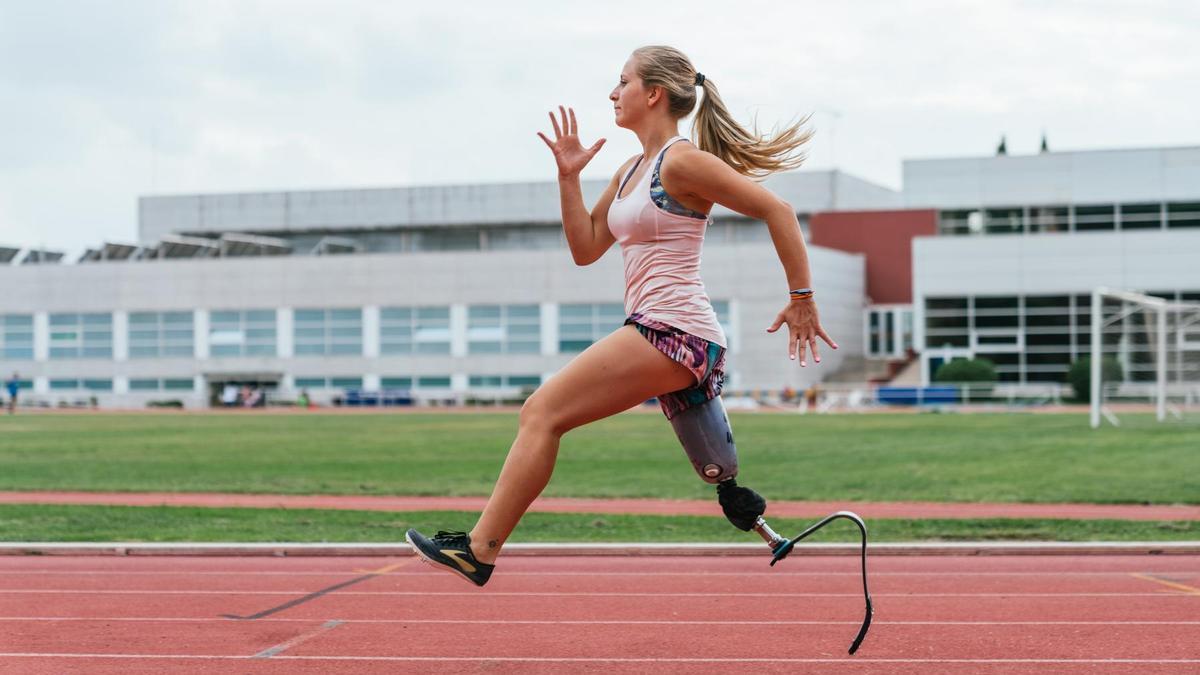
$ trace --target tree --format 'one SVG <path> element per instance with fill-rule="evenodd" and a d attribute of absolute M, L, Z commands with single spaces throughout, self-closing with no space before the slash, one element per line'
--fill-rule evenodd
<path fill-rule="evenodd" d="M 1076 401 L 1081 402 L 1090 402 L 1091 370 L 1090 356 L 1085 356 L 1074 362 L 1069 368 L 1066 379 L 1073 389 Z M 1101 362 L 1101 382 L 1123 382 L 1123 368 L 1114 356 L 1104 356 Z"/>

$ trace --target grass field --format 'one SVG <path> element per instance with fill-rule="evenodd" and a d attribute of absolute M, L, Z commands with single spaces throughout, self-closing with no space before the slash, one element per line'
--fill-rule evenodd
<path fill-rule="evenodd" d="M 171 491 L 310 494 L 488 495 L 517 428 L 515 414 L 474 413 L 470 414 L 322 415 L 123 415 L 117 414 L 0 416 L 0 490 Z M 1200 429 L 1176 426 L 1088 429 L 1082 415 L 988 414 L 887 414 L 819 416 L 736 414 L 731 417 L 741 459 L 740 481 L 775 499 L 1139 503 L 1200 503 Z M 547 496 L 709 498 L 713 490 L 695 477 L 669 425 L 658 415 L 625 414 L 573 431 L 563 438 L 556 472 L 546 492 Z"/>
<path fill-rule="evenodd" d="M 488 495 L 516 430 L 516 415 L 503 413 L 377 415 L 317 414 L 171 414 L 29 415 L 0 418 L 0 490 L 167 491 L 307 494 Z M 811 416 L 736 414 L 731 416 L 742 462 L 740 481 L 774 499 L 974 502 L 1200 503 L 1200 430 L 1150 424 L 1090 431 L 1082 415 L 988 414 L 922 414 Z M 401 541 L 405 528 L 469 529 L 476 515 L 458 512 L 392 513 L 269 509 L 0 505 L 0 541 Z M 581 497 L 651 497 L 713 499 L 713 489 L 695 477 L 668 424 L 658 415 L 626 414 L 567 434 L 547 495 Z M 1200 523 L 996 519 L 992 520 L 872 520 L 875 541 L 1016 539 L 1029 540 L 1200 540 Z M 514 541 L 757 541 L 719 518 L 529 513 L 513 536 Z M 854 529 L 833 529 L 824 541 L 853 540 Z M 785 534 L 806 522 L 772 519 L 773 526 Z"/>
<path fill-rule="evenodd" d="M 0 541 L 291 542 L 402 542 L 406 528 L 415 527 L 430 534 L 437 529 L 471 530 L 477 514 L 460 512 L 414 512 L 396 513 L 356 511 L 213 508 L 33 505 L 0 505 Z M 1094 520 L 1004 519 L 982 520 L 924 520 L 872 519 L 869 524 L 872 541 L 964 540 L 1109 541 L 1194 541 L 1200 539 L 1200 523 Z M 760 537 L 734 529 L 723 517 L 527 513 L 510 540 L 514 542 L 623 541 L 761 543 Z M 843 520 L 834 522 L 812 541 L 850 542 L 859 540 L 858 529 Z M 771 517 L 771 526 L 784 536 L 793 536 L 812 521 Z"/>

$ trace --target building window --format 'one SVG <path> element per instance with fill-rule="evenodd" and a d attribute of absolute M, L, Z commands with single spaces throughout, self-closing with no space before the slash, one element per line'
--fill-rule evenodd
<path fill-rule="evenodd" d="M 1069 206 L 1039 206 L 1029 208 L 1029 231 L 1032 233 L 1069 232 Z"/>
<path fill-rule="evenodd" d="M 1194 202 L 1192 203 L 1168 203 L 1166 206 L 1167 210 L 1168 226 L 1172 228 L 1193 227 L 1200 227 L 1200 202 Z"/>
<path fill-rule="evenodd" d="M 438 307 L 390 307 L 381 309 L 380 344 L 381 354 L 449 354 L 451 343 L 450 318 L 448 305 Z"/>
<path fill-rule="evenodd" d="M 912 340 L 913 310 L 911 306 L 877 306 L 866 309 L 867 349 L 867 356 L 871 358 L 904 358 L 913 344 Z"/>
<path fill-rule="evenodd" d="M 984 214 L 984 232 L 988 234 L 1018 234 L 1024 232 L 1024 217 L 1022 208 L 995 208 L 987 209 Z"/>
<path fill-rule="evenodd" d="M 357 309 L 296 309 L 294 313 L 294 352 L 296 356 L 362 355 L 362 310 Z"/>
<path fill-rule="evenodd" d="M 51 391 L 77 391 L 110 392 L 113 390 L 113 383 L 111 379 L 88 379 L 61 378 L 57 379 L 51 379 L 49 383 Z"/>
<path fill-rule="evenodd" d="M 194 391 L 194 381 L 190 378 L 139 378 L 129 380 L 129 388 L 130 392 L 145 391 Z"/>
<path fill-rule="evenodd" d="M 1075 231 L 1110 231 L 1115 229 L 1115 211 L 1113 205 L 1103 205 L 1099 206 L 1075 206 Z"/>
<path fill-rule="evenodd" d="M 272 310 L 225 310 L 211 312 L 209 334 L 210 356 L 216 357 L 259 356 L 275 356 L 277 352 L 276 312 Z"/>
<path fill-rule="evenodd" d="M 294 388 L 301 389 L 332 389 L 336 390 L 353 389 L 361 389 L 363 385 L 363 378 L 359 377 L 296 377 L 294 380 Z"/>
<path fill-rule="evenodd" d="M 194 356 L 193 312 L 130 312 L 129 317 L 128 333 L 129 341 L 129 358 L 180 357 L 190 357 Z"/>
<path fill-rule="evenodd" d="M 594 303 L 592 304 L 565 304 L 560 306 L 559 321 L 559 350 L 563 352 L 576 352 L 584 350 L 593 343 L 620 327 L 625 319 L 624 306 L 618 303 Z"/>
<path fill-rule="evenodd" d="M 33 316 L 26 314 L 5 314 L 0 316 L 0 356 L 5 360 L 33 360 Z"/>
<path fill-rule="evenodd" d="M 49 315 L 50 336 L 49 347 L 49 358 L 54 359 L 93 358 L 112 358 L 112 315 L 108 313 L 62 313 Z"/>
<path fill-rule="evenodd" d="M 411 390 L 413 385 L 413 379 L 410 377 L 381 377 L 381 389 L 387 390 L 392 389 Z"/>
<path fill-rule="evenodd" d="M 473 354 L 487 353 L 536 354 L 540 352 L 540 309 L 537 304 L 530 305 L 476 305 L 468 307 L 468 351 Z"/>
<path fill-rule="evenodd" d="M 534 389 L 541 384 L 541 377 L 537 375 L 480 375 L 469 377 L 469 386 L 473 388 L 507 388 Z"/>
<path fill-rule="evenodd" d="M 1162 209 L 1160 203 L 1145 203 L 1143 204 L 1124 204 L 1120 205 L 1121 217 L 1121 230 L 1138 229 L 1162 229 Z"/>
<path fill-rule="evenodd" d="M 420 376 L 416 378 L 416 387 L 419 389 L 426 389 L 435 388 L 446 389 L 451 387 L 451 377 L 447 375 L 445 376 Z"/>

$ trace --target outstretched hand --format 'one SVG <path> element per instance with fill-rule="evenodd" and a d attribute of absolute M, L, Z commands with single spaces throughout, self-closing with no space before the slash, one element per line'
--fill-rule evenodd
<path fill-rule="evenodd" d="M 578 175 L 607 141 L 603 137 L 590 147 L 585 149 L 579 140 L 577 123 L 573 109 L 565 109 L 560 105 L 561 125 L 551 110 L 549 114 L 554 129 L 555 141 L 551 142 L 540 130 L 537 134 L 554 153 L 560 178 Z"/>
<path fill-rule="evenodd" d="M 794 361 L 799 353 L 799 366 L 806 366 L 806 350 L 810 347 L 814 362 L 819 363 L 821 360 L 816 339 L 818 336 L 833 349 L 839 348 L 820 325 L 816 305 L 811 299 L 792 300 L 777 316 L 773 324 L 766 331 L 772 333 L 786 323 L 789 329 L 788 355 Z"/>

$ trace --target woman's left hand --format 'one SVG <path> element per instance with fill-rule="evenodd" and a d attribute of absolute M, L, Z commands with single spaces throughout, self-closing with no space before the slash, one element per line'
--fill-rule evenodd
<path fill-rule="evenodd" d="M 810 298 L 790 301 L 786 307 L 778 314 L 773 324 L 766 331 L 773 333 L 784 323 L 788 324 L 789 332 L 788 354 L 790 359 L 795 360 L 799 352 L 800 367 L 806 366 L 805 354 L 810 345 L 814 362 L 819 363 L 821 359 L 819 353 L 816 338 L 819 337 L 835 350 L 838 346 L 821 327 L 815 302 Z"/>

